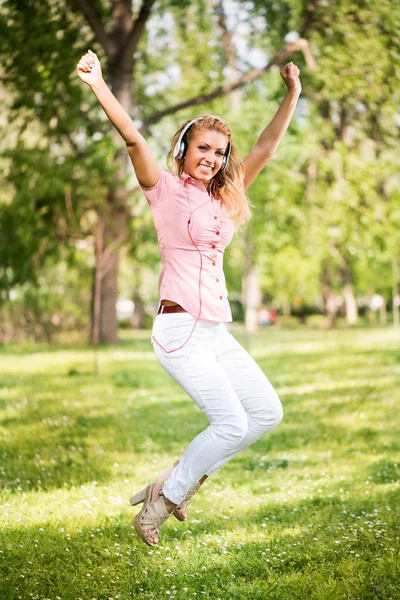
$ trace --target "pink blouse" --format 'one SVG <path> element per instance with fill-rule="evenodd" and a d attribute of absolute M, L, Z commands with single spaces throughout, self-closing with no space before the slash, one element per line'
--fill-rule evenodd
<path fill-rule="evenodd" d="M 186 174 L 179 177 L 162 170 L 159 180 L 155 186 L 142 189 L 150 205 L 159 243 L 162 265 L 159 281 L 159 306 L 164 298 L 179 304 L 189 313 L 197 318 L 220 322 L 233 321 L 223 271 L 223 255 L 225 249 L 232 239 L 234 231 L 234 225 L 221 203 L 210 196 L 204 184 Z"/>

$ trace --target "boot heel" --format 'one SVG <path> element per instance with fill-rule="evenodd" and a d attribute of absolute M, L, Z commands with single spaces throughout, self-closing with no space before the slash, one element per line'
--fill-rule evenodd
<path fill-rule="evenodd" d="M 130 503 L 133 507 L 134 506 L 143 502 L 144 502 L 146 495 L 146 488 L 142 490 L 135 495 L 130 498 Z"/>

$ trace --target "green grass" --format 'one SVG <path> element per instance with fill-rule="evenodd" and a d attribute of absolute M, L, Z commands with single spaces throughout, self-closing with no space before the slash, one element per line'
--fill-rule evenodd
<path fill-rule="evenodd" d="M 149 548 L 140 541 L 133 527 L 133 517 L 140 507 L 130 508 L 129 497 L 153 480 L 155 474 L 181 455 L 193 437 L 208 425 L 205 417 L 155 360 L 147 332 L 126 335 L 120 346 L 100 350 L 100 376 L 93 376 L 93 352 L 85 347 L 8 346 L 0 349 L 0 599 L 101 600 L 155 599 L 278 600 L 400 599 L 400 333 L 391 329 L 324 331 L 306 330 L 282 331 L 270 329 L 244 341 L 278 391 L 286 412 L 282 425 L 236 457 L 210 478 L 188 507 L 189 521 L 181 524 L 171 517 L 161 531 L 159 548 Z"/>

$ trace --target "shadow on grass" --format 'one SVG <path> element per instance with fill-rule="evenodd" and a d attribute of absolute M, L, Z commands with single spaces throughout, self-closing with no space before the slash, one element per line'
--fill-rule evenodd
<path fill-rule="evenodd" d="M 269 505 L 267 509 L 254 514 L 254 521 L 260 525 L 268 514 L 268 526 L 273 529 L 274 535 L 266 541 L 249 543 L 242 546 L 243 551 L 264 556 L 252 565 L 251 576 L 262 577 L 266 567 L 269 573 L 274 573 L 286 583 L 278 588 L 282 593 L 279 598 L 325 598 L 368 599 L 381 599 L 393 600 L 400 587 L 400 574 L 396 566 L 396 553 L 389 545 L 398 543 L 398 496 L 394 490 L 378 492 L 366 500 L 353 497 L 343 502 L 337 497 L 324 497 L 305 500 L 289 506 Z M 249 578 L 249 572 L 239 560 L 234 562 L 236 577 Z M 387 561 L 383 568 L 377 561 L 385 557 Z M 285 527 L 286 535 L 279 534 L 280 526 Z M 381 542 L 383 530 L 386 536 L 385 544 Z"/>
<path fill-rule="evenodd" d="M 195 436 L 208 426 L 207 419 L 169 376 L 161 371 L 157 364 L 144 366 L 133 374 L 123 370 L 111 373 L 109 377 L 98 380 L 88 377 L 72 378 L 78 385 L 71 387 L 71 377 L 55 378 L 49 384 L 49 378 L 41 375 L 28 379 L 21 388 L 22 395 L 28 396 L 29 381 L 35 379 L 35 388 L 44 390 L 20 406 L 16 403 L 14 412 L 0 423 L 11 431 L 0 443 L 0 456 L 6 457 L 4 479 L 5 484 L 11 491 L 39 489 L 48 490 L 68 485 L 80 485 L 94 480 L 105 483 L 110 479 L 116 452 L 128 455 L 127 462 L 136 463 L 150 451 L 158 454 L 183 452 Z M 370 386 L 360 386 L 355 393 L 354 387 L 340 389 L 343 399 L 329 405 L 332 391 L 318 391 L 318 405 L 308 406 L 313 394 L 290 395 L 284 402 L 286 416 L 277 430 L 259 440 L 255 449 L 262 452 L 296 452 L 310 448 L 315 452 L 329 440 L 334 440 L 335 448 L 344 447 L 348 453 L 363 451 L 369 455 L 387 451 L 388 447 L 377 427 L 369 426 L 360 427 L 358 419 L 350 419 L 345 426 L 335 424 L 335 419 L 347 414 L 356 407 L 360 410 L 367 405 L 370 413 L 377 406 L 375 398 L 370 399 Z M 239 454 L 235 459 L 235 468 L 254 469 L 258 466 Z M 313 408 L 313 419 L 308 417 Z"/>
<path fill-rule="evenodd" d="M 1 476 L 2 485 L 13 491 L 20 491 L 36 489 L 49 490 L 67 485 L 80 485 L 93 480 L 106 483 L 111 475 L 112 466 L 122 452 L 128 455 L 124 460 L 133 464 L 138 462 L 138 456 L 152 451 L 163 454 L 170 449 L 176 450 L 176 445 L 189 444 L 195 435 L 207 426 L 207 421 L 190 399 L 179 400 L 183 395 L 182 391 L 158 366 L 146 364 L 139 365 L 138 372 L 117 371 L 104 378 L 95 379 L 86 376 L 72 377 L 50 377 L 40 374 L 24 378 L 23 383 L 17 378 L 10 378 L 10 384 L 16 383 L 18 389 L 15 395 L 2 400 L 4 415 L 0 425 L 4 428 L 0 440 L 0 457 L 4 466 Z M 169 400 L 174 394 L 175 389 L 177 399 Z"/>
<path fill-rule="evenodd" d="M 177 523 L 171 518 L 162 530 L 159 547 L 150 549 L 140 541 L 125 513 L 99 521 L 96 525 L 71 532 L 45 525 L 8 529 L 2 536 L 2 559 L 0 563 L 0 590 L 2 599 L 40 597 L 74 600 L 78 598 L 108 598 L 120 594 L 120 598 L 145 598 L 152 594 L 159 599 L 161 586 L 174 584 L 178 590 L 177 598 L 184 600 L 183 587 L 188 586 L 199 594 L 204 590 L 210 599 L 224 598 L 257 600 L 270 599 L 333 599 L 394 600 L 399 589 L 400 577 L 394 554 L 386 547 L 380 550 L 381 563 L 376 560 L 380 533 L 385 525 L 386 537 L 398 535 L 398 523 L 375 509 L 376 502 L 381 506 L 397 505 L 398 499 L 394 492 L 385 492 L 367 500 L 353 498 L 343 502 L 336 498 L 321 498 L 317 505 L 312 501 L 300 502 L 291 507 L 275 505 L 252 513 L 250 517 L 233 517 L 228 522 L 215 516 L 220 507 L 214 501 L 207 514 L 207 520 L 200 523 Z M 237 531 L 237 537 L 229 544 L 223 539 Z M 267 514 L 268 526 L 263 528 Z M 255 539 L 246 541 L 248 535 Z"/>
<path fill-rule="evenodd" d="M 371 477 L 373 483 L 377 484 L 381 484 L 396 483 L 400 481 L 400 461 L 393 461 L 388 458 L 386 458 L 369 466 L 368 471 Z"/>
<path fill-rule="evenodd" d="M 398 359 L 398 351 L 354 349 L 349 360 L 341 345 L 329 358 L 324 352 L 290 353 L 290 339 L 282 350 L 269 356 L 267 346 L 259 361 L 266 373 L 275 375 L 274 385 L 289 389 L 282 395 L 286 416 L 279 428 L 224 466 L 224 479 L 239 487 L 279 469 L 286 486 L 294 474 L 301 476 L 306 468 L 314 473 L 325 470 L 325 455 L 331 467 L 338 458 L 360 456 L 346 468 L 349 481 L 342 485 L 352 494 L 351 481 L 370 478 L 373 494 L 366 500 L 322 496 L 283 505 L 267 496 L 266 508 L 253 501 L 244 507 L 236 503 L 235 516 L 225 519 L 216 516 L 230 505 L 223 488 L 218 498 L 203 496 L 205 521 L 197 522 L 195 499 L 190 522 L 183 524 L 170 520 L 162 531 L 160 549 L 149 549 L 138 539 L 131 525 L 134 512 L 125 512 L 108 518 L 101 516 L 94 525 L 65 531 L 71 525 L 49 516 L 53 524 L 23 525 L 25 497 L 9 496 L 21 512 L 21 523 L 2 532 L 0 547 L 0 600 L 60 597 L 64 600 L 94 597 L 101 600 L 119 595 L 123 600 L 167 597 L 158 593 L 174 583 L 178 600 L 187 600 L 186 585 L 199 596 L 212 599 L 287 600 L 393 600 L 399 598 L 398 541 L 398 495 L 384 487 L 399 481 L 399 466 L 391 452 L 400 449 L 400 438 L 388 442 L 392 415 L 385 413 L 380 400 L 385 398 L 384 378 Z M 45 490 L 97 481 L 102 484 L 117 480 L 111 466 L 123 454 L 121 463 L 133 466 L 142 459 L 146 465 L 154 454 L 181 453 L 208 421 L 156 362 L 142 360 L 113 362 L 112 354 L 119 346 L 110 349 L 110 362 L 104 350 L 101 377 L 95 378 L 81 371 L 88 365 L 69 360 L 45 374 L 2 376 L 7 385 L 2 400 L 5 411 L 2 424 L 8 426 L 8 433 L 2 433 L 0 453 L 3 480 L 11 491 Z M 148 351 L 149 341 L 141 338 L 135 346 L 130 339 L 122 348 Z M 341 383 L 335 391 L 322 389 L 325 381 Z M 355 413 L 364 409 L 368 417 L 364 424 Z M 256 501 L 257 480 L 248 496 Z M 271 455 L 257 460 L 253 453 Z M 301 463 L 303 450 L 311 456 Z M 394 399 L 396 387 L 390 388 Z"/>
<path fill-rule="evenodd" d="M 92 480 L 107 482 L 117 453 L 125 453 L 132 462 L 139 460 L 142 454 L 182 453 L 196 435 L 209 425 L 206 418 L 173 380 L 163 370 L 158 363 L 145 360 L 106 360 L 120 345 L 102 350 L 103 374 L 96 378 L 82 371 L 88 364 L 57 363 L 57 374 L 1 375 L 1 381 L 5 394 L 0 403 L 5 413 L 0 424 L 10 431 L 0 442 L 0 453 L 5 467 L 4 482 L 11 489 L 53 489 L 65 484 L 80 485 Z M 271 371 L 277 374 L 276 388 L 296 380 L 298 372 L 303 373 L 306 391 L 303 383 L 282 395 L 285 417 L 277 430 L 259 440 L 255 449 L 264 452 L 297 452 L 311 448 L 316 451 L 330 440 L 334 440 L 335 448 L 343 447 L 348 452 L 364 452 L 371 454 L 399 449 L 400 441 L 393 439 L 389 447 L 378 426 L 380 406 L 378 401 L 382 388 L 377 391 L 373 384 L 380 375 L 379 367 L 393 364 L 395 353 L 391 350 L 370 351 L 366 349 L 353 349 L 351 359 L 346 362 L 346 371 L 352 369 L 355 374 L 346 386 L 342 354 L 334 353 L 329 357 L 318 352 L 285 353 L 285 362 L 278 356 L 263 357 L 258 361 L 267 373 Z M 149 332 L 141 332 L 138 338 L 126 340 L 122 346 L 131 350 L 150 349 Z M 369 384 L 362 374 L 357 382 L 357 373 L 365 370 L 365 355 L 374 357 L 375 372 Z M 362 425 L 353 413 L 366 409 L 373 420 Z M 320 382 L 340 380 L 341 388 L 329 390 L 320 389 Z M 245 468 L 258 468 L 240 455 L 234 459 Z M 60 346 L 52 349 L 46 346 L 46 351 L 59 352 Z"/>

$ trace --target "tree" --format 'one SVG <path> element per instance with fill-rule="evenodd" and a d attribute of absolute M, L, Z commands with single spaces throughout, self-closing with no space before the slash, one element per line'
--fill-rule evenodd
<path fill-rule="evenodd" d="M 235 82 L 206 91 L 213 87 L 215 77 L 223 81 L 220 44 L 212 33 L 217 25 L 215 16 L 203 2 L 164 2 L 156 6 L 154 0 L 147 0 L 134 4 L 129 0 L 115 0 L 111 3 L 102 3 L 96 0 L 71 0 L 61 7 L 55 0 L 46 0 L 39 5 L 33 0 L 25 0 L 22 4 L 13 0 L 6 0 L 0 26 L 3 36 L 1 51 L 4 57 L 8 51 L 6 67 L 6 84 L 15 93 L 14 111 L 24 111 L 26 121 L 33 115 L 38 121 L 50 148 L 55 142 L 64 156 L 72 149 L 84 170 L 95 167 L 102 192 L 93 206 L 98 219 L 95 228 L 96 265 L 94 314 L 99 316 L 98 335 L 101 342 L 116 342 L 117 330 L 115 307 L 117 294 L 118 264 L 121 245 L 126 239 L 131 216 L 130 193 L 126 178 L 126 154 L 116 133 L 110 131 L 88 90 L 84 90 L 73 75 L 78 54 L 92 44 L 106 62 L 105 72 L 113 92 L 129 114 L 142 121 L 143 132 L 166 116 L 212 100 L 244 86 L 290 54 L 286 49 L 263 68 L 248 71 Z M 175 82 L 162 82 L 160 67 L 167 71 L 175 66 L 184 70 L 186 77 L 180 82 L 178 94 Z M 91 160 L 100 134 L 106 151 L 93 166 Z M 155 74 L 154 84 L 160 86 L 164 94 L 149 94 L 149 79 Z M 185 53 L 180 52 L 181 45 L 173 48 L 174 39 L 185 42 Z M 145 30 L 151 17 L 158 18 L 151 29 Z M 164 23 L 169 20 L 168 37 Z M 189 99 L 178 101 L 190 95 Z"/>
<path fill-rule="evenodd" d="M 128 168 L 125 150 L 90 93 L 75 77 L 76 58 L 89 46 L 98 51 L 113 91 L 146 135 L 159 157 L 167 152 L 166 140 L 176 128 L 176 113 L 180 120 L 192 115 L 193 107 L 227 113 L 244 155 L 259 132 L 260 117 L 272 116 L 282 93 L 278 74 L 270 70 L 291 57 L 302 67 L 303 98 L 298 115 L 276 156 L 248 193 L 257 209 L 246 233 L 248 243 L 245 250 L 241 236 L 227 252 L 228 271 L 238 292 L 239 254 L 248 261 L 248 273 L 259 271 L 261 286 L 269 285 L 272 296 L 282 284 L 273 269 L 274 256 L 293 256 L 294 247 L 313 263 L 312 272 L 331 273 L 331 288 L 339 294 L 345 286 L 350 304 L 366 276 L 362 255 L 375 250 L 373 269 L 385 264 L 395 294 L 398 240 L 393 221 L 396 217 L 396 185 L 383 183 L 386 177 L 395 182 L 396 114 L 399 93 L 397 28 L 398 8 L 387 2 L 359 2 L 357 6 L 343 0 L 328 4 L 319 1 L 285 0 L 270 4 L 256 0 L 250 5 L 235 4 L 248 21 L 247 48 L 260 48 L 267 57 L 263 66 L 255 68 L 238 49 L 233 27 L 229 29 L 219 0 L 190 2 L 113 0 L 70 0 L 66 3 L 5 0 L 0 19 L 0 52 L 4 60 L 2 79 L 10 96 L 11 112 L 18 117 L 13 122 L 18 142 L 7 156 L 9 171 L 7 203 L 14 196 L 12 209 L 3 203 L 0 209 L 0 235 L 6 236 L 10 221 L 29 223 L 34 235 L 17 237 L 22 252 L 15 252 L 13 260 L 0 253 L 4 286 L 33 274 L 44 251 L 56 255 L 58 243 L 73 243 L 74 236 L 89 236 L 97 249 L 95 299 L 99 339 L 103 342 L 116 341 L 115 303 L 117 291 L 119 257 L 122 244 L 129 244 L 136 258 L 142 223 L 151 228 L 135 201 L 136 182 Z M 231 113 L 224 97 L 243 88 L 240 118 Z M 228 78 L 224 70 L 237 50 L 236 81 Z M 374 168 L 364 153 L 367 140 L 374 144 Z M 34 176 L 37 192 L 35 201 L 25 202 L 32 193 L 28 180 Z M 390 235 L 382 234 L 382 223 L 389 227 Z M 33 148 L 40 160 L 29 158 Z M 366 223 L 374 223 L 370 232 Z"/>
<path fill-rule="evenodd" d="M 398 238 L 393 226 L 396 219 L 393 199 L 394 189 L 385 182 L 397 180 L 394 153 L 398 148 L 398 105 L 400 100 L 398 27 L 400 8 L 389 1 L 352 3 L 342 0 L 331 2 L 287 0 L 281 3 L 254 3 L 254 12 L 262 10 L 270 30 L 272 47 L 289 34 L 295 38 L 307 27 L 309 45 L 318 69 L 303 71 L 302 81 L 308 116 L 303 135 L 311 135 L 316 141 L 314 151 L 301 162 L 301 175 L 305 176 L 303 218 L 298 220 L 301 250 L 319 263 L 320 279 L 326 304 L 328 324 L 334 325 L 336 312 L 335 294 L 344 294 L 349 322 L 354 322 L 356 309 L 355 292 L 362 289 L 362 282 L 356 280 L 360 273 L 358 266 L 365 252 L 369 257 L 369 268 L 377 268 L 385 259 L 392 267 L 398 248 Z M 391 249 L 390 261 L 384 258 L 388 245 Z"/>

